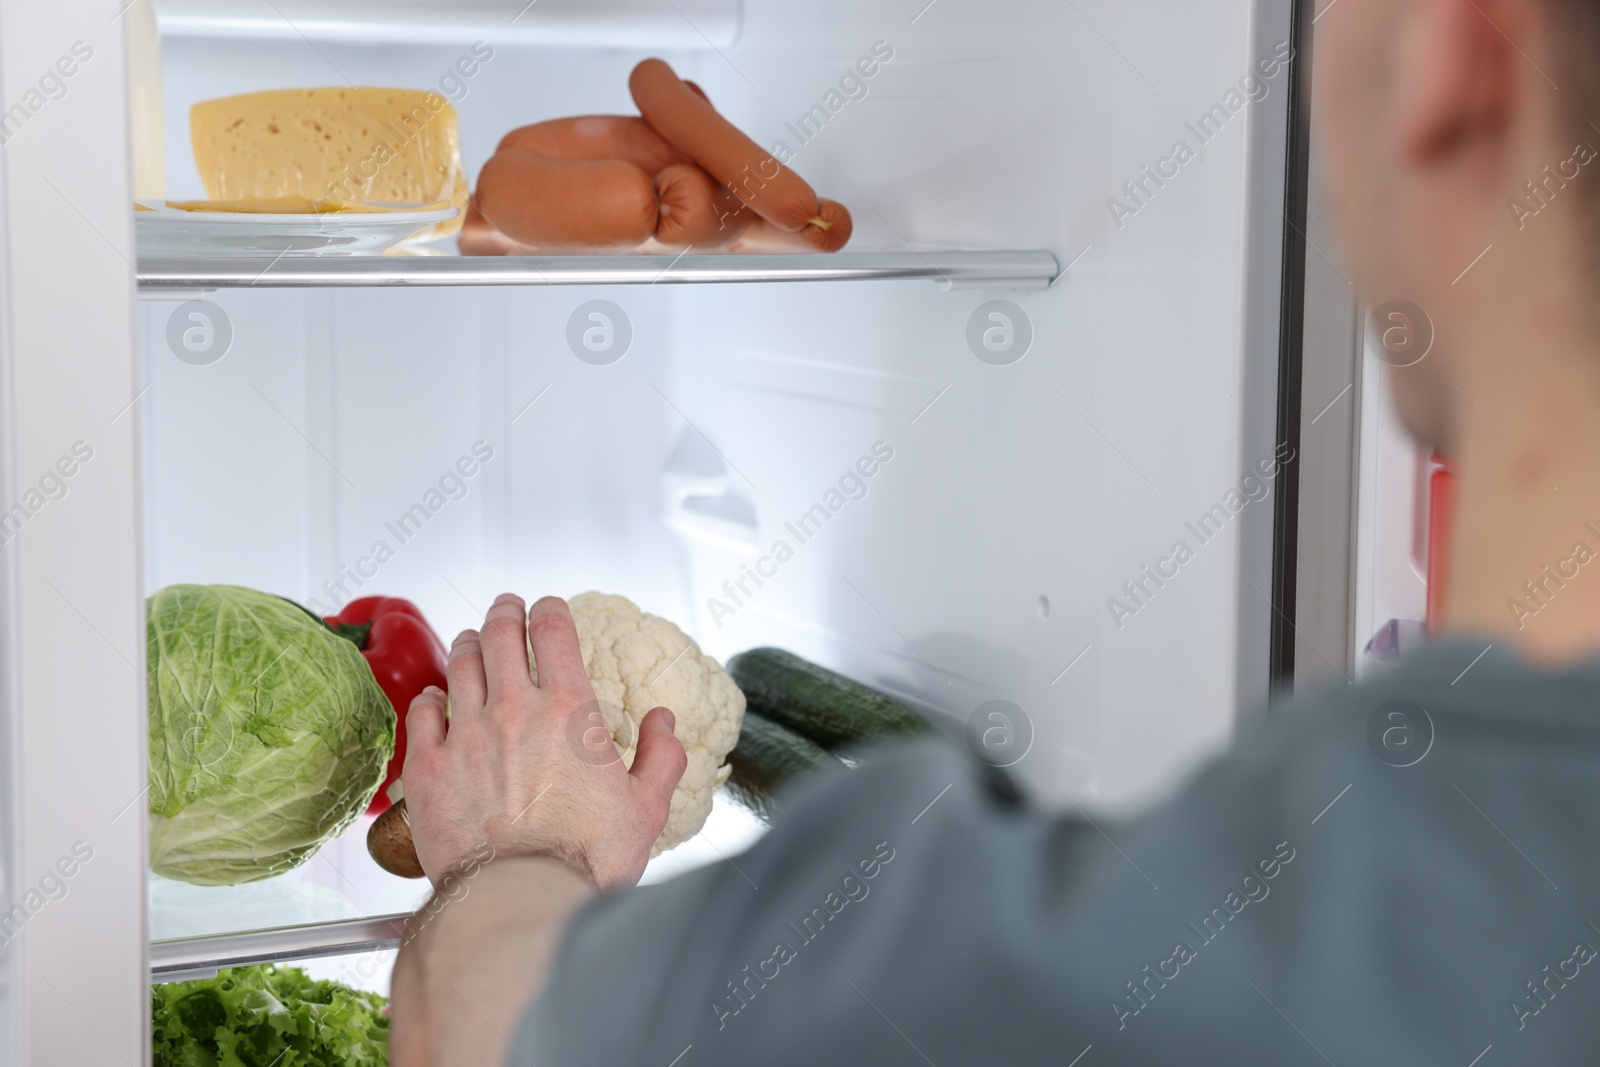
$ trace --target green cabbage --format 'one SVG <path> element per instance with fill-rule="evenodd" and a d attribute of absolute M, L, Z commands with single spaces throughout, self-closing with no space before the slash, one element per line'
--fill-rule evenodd
<path fill-rule="evenodd" d="M 314 981 L 296 967 L 264 966 L 221 970 L 215 978 L 153 985 L 152 990 L 152 1062 L 155 1067 L 302 1067 L 336 1064 L 346 1067 L 384 1067 L 388 1062 L 388 1018 L 383 1015 L 384 998 L 328 980 Z"/>
<path fill-rule="evenodd" d="M 381 782 L 395 743 L 395 714 L 357 647 L 295 604 L 262 592 L 234 586 L 173 585 L 156 592 L 147 603 L 149 757 L 150 864 L 155 874 L 200 885 L 229 885 L 270 877 L 303 863 L 325 842 L 344 831 L 365 808 Z"/>

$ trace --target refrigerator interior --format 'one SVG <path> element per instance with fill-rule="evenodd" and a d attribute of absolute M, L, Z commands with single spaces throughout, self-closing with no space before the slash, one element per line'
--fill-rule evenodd
<path fill-rule="evenodd" d="M 373 592 L 414 599 L 445 639 L 478 621 L 496 593 L 617 592 L 678 623 L 719 659 L 755 645 L 779 645 L 893 694 L 934 716 L 956 738 L 989 700 L 1015 704 L 1032 741 L 1013 771 L 1041 804 L 1129 812 L 1167 792 L 1267 700 L 1273 503 L 1259 464 L 1274 457 L 1287 68 L 1261 73 L 1289 36 L 1288 4 L 1012 0 L 1002 5 L 744 1 L 726 42 L 678 33 L 660 53 L 764 146 L 785 141 L 797 172 L 855 214 L 855 249 L 1049 249 L 1065 271 L 1048 288 L 943 288 L 925 281 L 387 289 L 224 289 L 204 297 L 224 309 L 233 334 L 226 356 L 205 366 L 179 360 L 167 339 L 177 302 L 147 293 L 138 308 L 144 588 L 212 581 L 256 587 L 326 610 Z M 651 48 L 624 30 L 629 4 L 555 46 L 516 31 L 364 44 L 267 32 L 212 37 L 205 4 L 172 2 L 163 14 L 167 195 L 203 197 L 185 133 L 191 103 L 257 89 L 346 83 L 438 88 L 457 103 L 469 177 L 513 126 L 569 114 L 633 112 L 626 75 Z M 421 884 L 384 876 L 364 854 L 365 820 L 302 869 L 264 884 L 217 890 L 153 881 L 150 932 L 157 939 L 404 911 L 421 900 Z M 577 359 L 566 338 L 581 304 L 612 302 L 632 327 L 626 356 L 603 367 Z M 734 853 L 759 832 L 750 818 L 722 801 L 705 836 L 653 864 L 651 877 Z M 1032 337 L 1022 358 L 998 366 L 972 346 L 997 299 L 1014 304 Z M 328 976 L 382 988 L 388 957 L 366 955 L 320 965 Z M 445 80 L 478 38 L 494 50 L 472 77 Z M 875 75 L 842 82 L 862 57 L 877 54 Z"/>
<path fill-rule="evenodd" d="M 1355 663 L 1357 680 L 1394 664 L 1393 652 L 1409 652 L 1421 639 L 1427 618 L 1429 559 L 1429 476 L 1436 467 L 1430 453 L 1407 434 L 1388 388 L 1388 378 L 1368 336 L 1363 346 L 1363 381 L 1371 384 L 1361 396 L 1355 567 Z"/>

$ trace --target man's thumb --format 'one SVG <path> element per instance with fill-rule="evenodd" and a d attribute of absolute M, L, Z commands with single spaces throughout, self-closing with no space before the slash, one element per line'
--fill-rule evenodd
<path fill-rule="evenodd" d="M 662 706 L 651 710 L 642 720 L 635 758 L 629 773 L 649 790 L 659 802 L 663 822 L 673 791 L 687 768 L 687 755 L 673 733 L 675 722 L 672 712 Z"/>

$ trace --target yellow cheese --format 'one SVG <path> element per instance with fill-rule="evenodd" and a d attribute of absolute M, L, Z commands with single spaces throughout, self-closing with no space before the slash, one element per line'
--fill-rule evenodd
<path fill-rule="evenodd" d="M 301 197 L 313 201 L 426 204 L 443 201 L 464 211 L 470 190 L 460 161 L 458 119 L 454 107 L 437 93 L 408 89 L 331 87 L 258 92 L 201 102 L 190 109 L 191 135 L 195 158 L 208 198 L 229 201 Z M 461 215 L 421 233 L 418 239 L 429 240 L 458 231 Z"/>
<path fill-rule="evenodd" d="M 303 196 L 285 196 L 280 197 L 228 200 L 165 201 L 167 208 L 189 212 L 210 212 L 264 214 L 370 214 L 420 210 L 433 210 L 453 206 L 444 201 L 418 205 L 401 205 L 349 202 L 332 199 L 314 199 Z"/>

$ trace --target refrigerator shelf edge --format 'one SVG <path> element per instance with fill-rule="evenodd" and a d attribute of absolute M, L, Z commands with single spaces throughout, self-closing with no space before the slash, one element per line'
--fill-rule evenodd
<path fill-rule="evenodd" d="M 384 916 L 326 922 L 236 933 L 156 941 L 150 944 L 151 982 L 166 982 L 213 975 L 218 969 L 332 956 L 395 948 L 403 937 L 409 912 Z"/>
<path fill-rule="evenodd" d="M 377 43 L 430 44 L 487 38 L 494 46 L 527 45 L 711 51 L 730 46 L 737 40 L 743 0 L 679 0 L 668 6 L 649 0 L 537 0 L 360 0 L 158 0 L 155 13 L 163 36 L 321 42 L 367 45 Z"/>
<path fill-rule="evenodd" d="M 139 258 L 137 273 L 140 294 L 157 299 L 163 291 L 270 288 L 587 285 L 896 280 L 931 280 L 947 288 L 1047 288 L 1060 273 L 1057 258 L 1047 250 L 880 252 L 796 254 L 731 254 L 682 256 L 676 259 L 650 255 L 505 257 L 397 256 L 294 258 Z"/>

